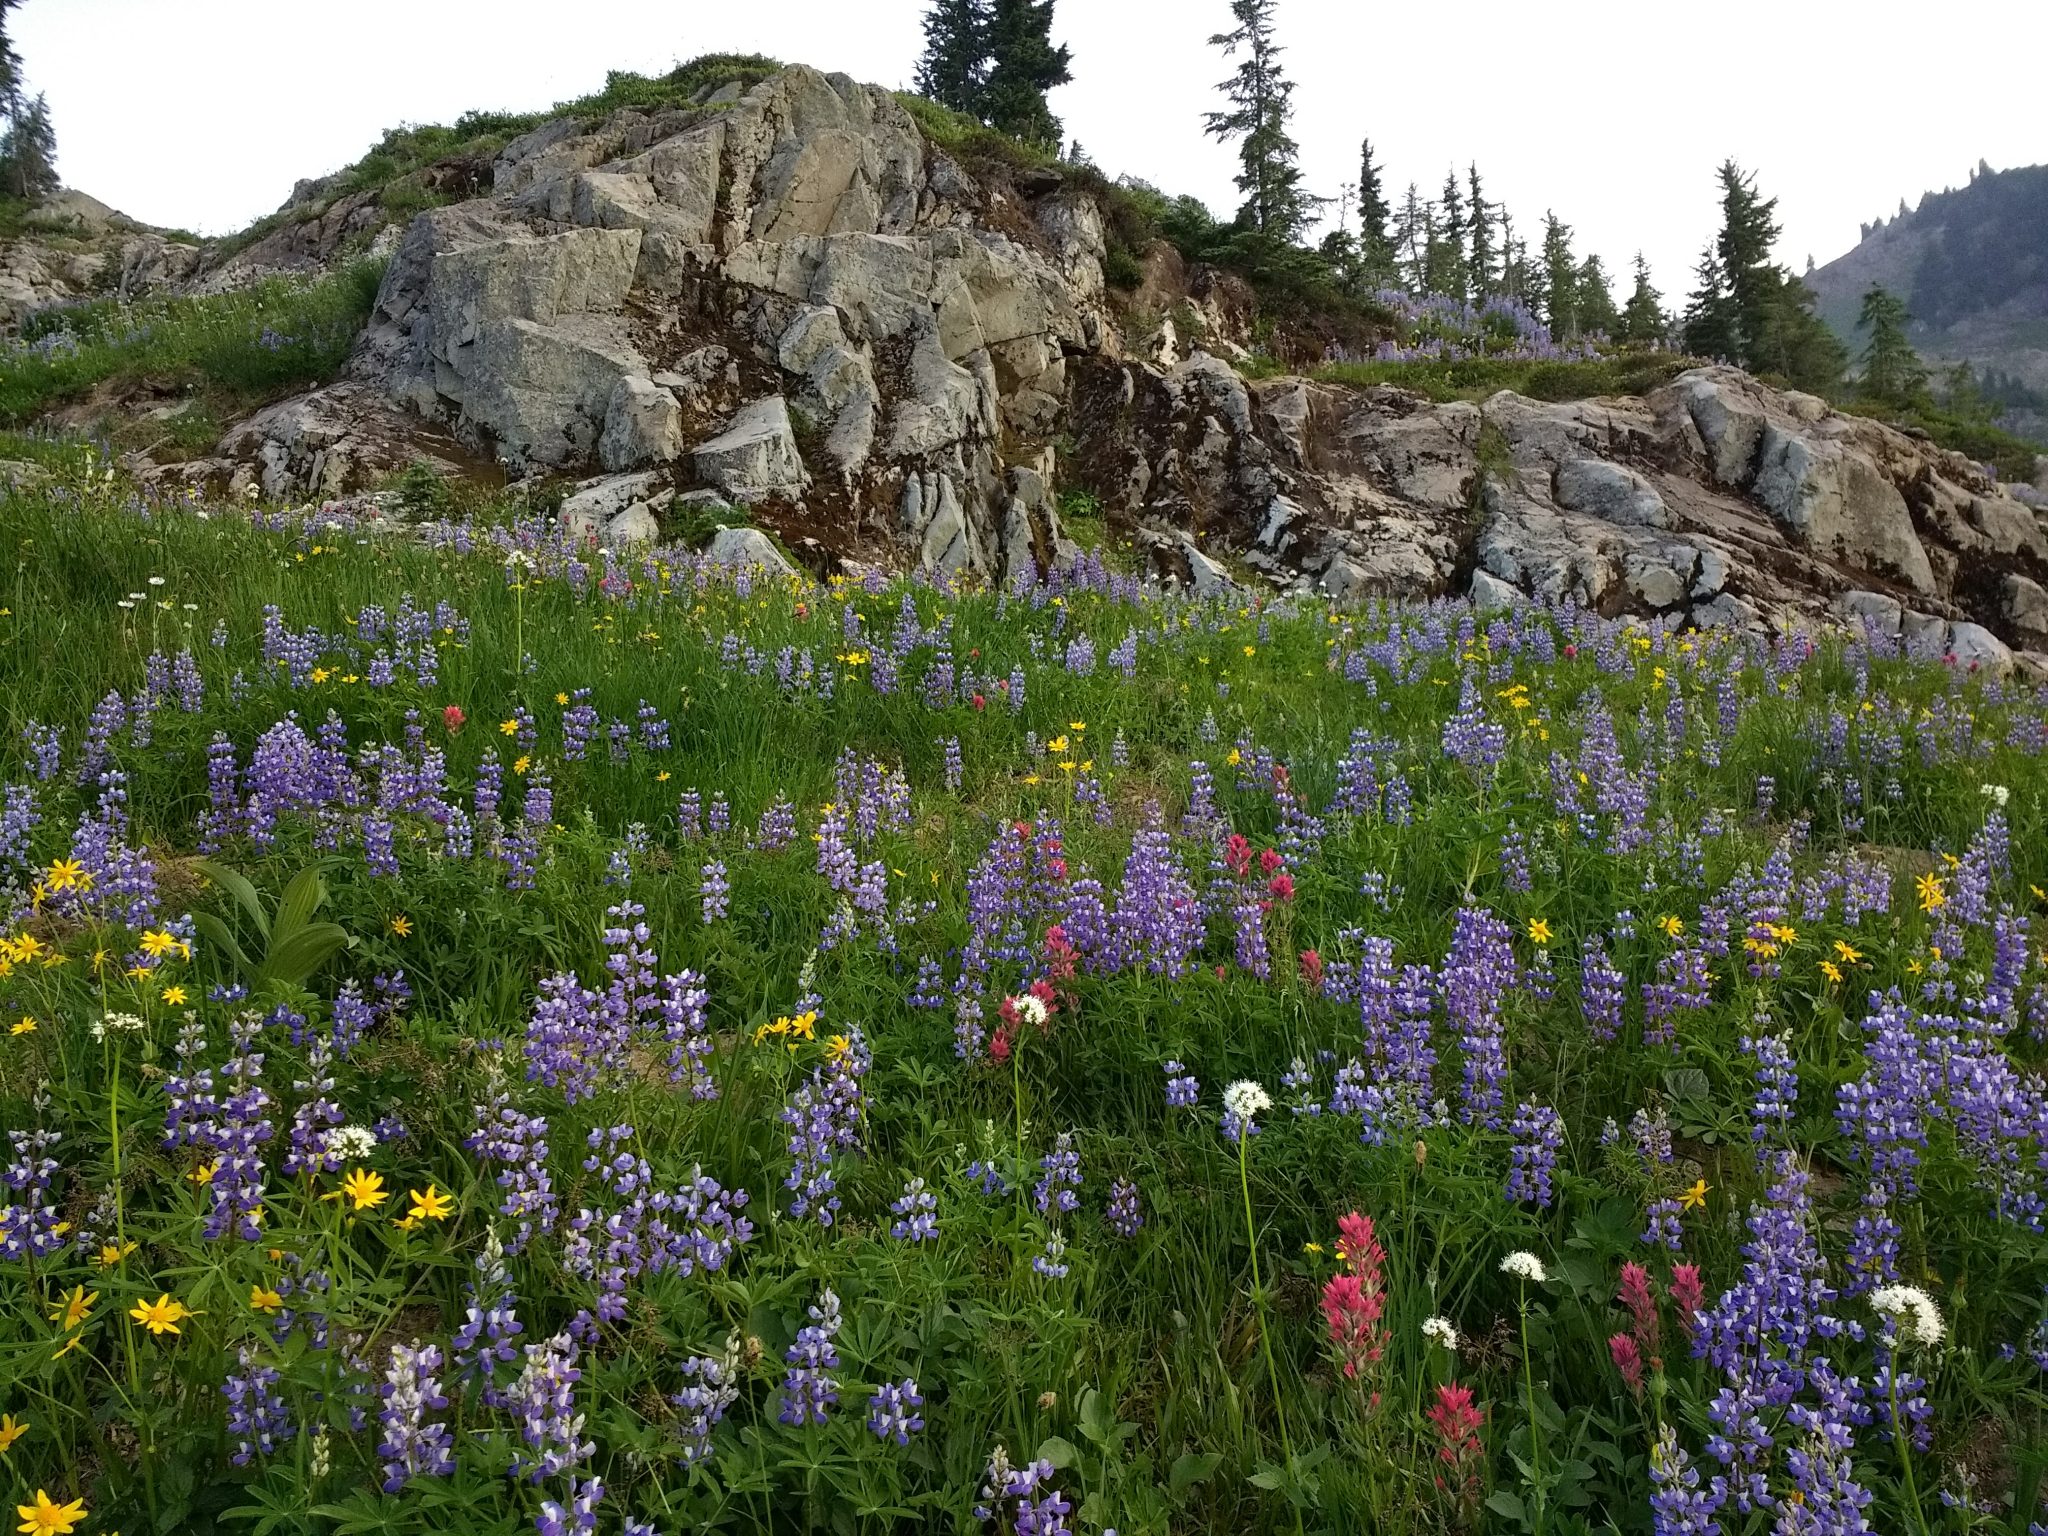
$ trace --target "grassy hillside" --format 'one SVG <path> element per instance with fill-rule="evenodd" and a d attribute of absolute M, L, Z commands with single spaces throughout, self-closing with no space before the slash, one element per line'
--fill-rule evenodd
<path fill-rule="evenodd" d="M 1650 1530 L 1713 1497 L 1729 1404 L 1742 1405 L 1744 1475 L 1791 1508 L 1863 1501 L 1870 1530 L 1956 1530 L 1942 1493 L 1967 1486 L 1985 1529 L 2025 1528 L 2048 1443 L 2043 1071 L 2048 699 L 1932 662 L 1852 648 L 1633 631 L 1579 611 L 1479 618 L 1453 607 L 1352 613 L 1157 598 L 1096 574 L 1010 597 L 912 586 L 747 582 L 670 552 L 623 560 L 490 520 L 404 539 L 241 512 L 137 507 L 101 479 L 0 502 L 13 573 L 0 617 L 1 1114 L 14 1137 L 0 1237 L 0 1426 L 9 1488 L 53 1530 L 450 1533 L 566 1529 L 580 1503 L 605 1532 Z"/>

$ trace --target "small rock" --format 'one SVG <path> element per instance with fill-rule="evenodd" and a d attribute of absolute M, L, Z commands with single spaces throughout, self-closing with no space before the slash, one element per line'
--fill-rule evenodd
<path fill-rule="evenodd" d="M 2012 671 L 2014 664 L 2012 651 L 1988 630 L 1974 623 L 1956 622 L 1949 626 L 1946 654 L 1954 659 L 1955 665 L 1966 670 L 1982 670 L 2003 678 Z"/>
<path fill-rule="evenodd" d="M 659 478 L 651 471 L 585 480 L 561 504 L 559 518 L 564 529 L 574 539 L 594 538 L 607 529 L 611 521 L 636 503 L 644 503 L 653 495 Z"/>
<path fill-rule="evenodd" d="M 637 503 L 611 519 L 606 526 L 605 535 L 608 548 L 621 549 L 631 545 L 657 542 L 660 536 L 660 528 L 654 513 L 646 503 Z"/>
<path fill-rule="evenodd" d="M 1837 595 L 1832 604 L 1835 613 L 1859 629 L 1867 629 L 1881 635 L 1895 637 L 1901 633 L 1904 610 L 1899 600 L 1882 593 L 1862 590 L 1850 590 Z"/>
<path fill-rule="evenodd" d="M 1527 603 L 1526 597 L 1518 588 L 1482 569 L 1475 569 L 1472 575 L 1469 593 L 1474 608 L 1482 612 L 1505 609 Z"/>
<path fill-rule="evenodd" d="M 1555 498 L 1559 506 L 1627 526 L 1665 527 L 1668 523 L 1668 512 L 1660 495 L 1644 478 L 1625 468 L 1600 459 L 1580 458 L 1562 462 L 1556 473 Z"/>
<path fill-rule="evenodd" d="M 702 552 L 707 563 L 737 570 L 755 569 L 776 577 L 795 576 L 797 572 L 766 533 L 751 527 L 720 527 Z"/>
<path fill-rule="evenodd" d="M 2040 584 L 2021 574 L 2009 573 L 2002 583 L 2002 596 L 2006 618 L 2023 638 L 2030 640 L 2048 639 L 2048 592 Z"/>
<path fill-rule="evenodd" d="M 680 407 L 673 393 L 647 379 L 629 375 L 621 378 L 612 390 L 598 447 L 599 462 L 608 470 L 630 470 L 649 463 L 664 463 L 677 457 L 683 445 Z"/>

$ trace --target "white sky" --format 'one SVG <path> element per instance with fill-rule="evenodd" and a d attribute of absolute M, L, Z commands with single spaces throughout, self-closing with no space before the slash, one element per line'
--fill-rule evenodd
<path fill-rule="evenodd" d="M 1783 262 L 1827 261 L 1856 242 L 1859 223 L 1962 180 L 1982 156 L 1996 169 L 2048 160 L 2048 119 L 2016 71 L 2048 55 L 2048 6 L 2037 0 L 1946 0 L 1936 17 L 1898 0 L 1723 0 L 1707 11 L 1628 0 L 1586 0 L 1542 7 L 1472 0 L 1457 6 L 1341 0 L 1279 0 L 1307 184 L 1329 195 L 1356 176 L 1359 138 L 1371 136 L 1394 202 L 1411 178 L 1433 194 L 1449 165 L 1477 159 L 1491 199 L 1504 200 L 1525 231 L 1553 207 L 1618 277 L 1641 247 L 1669 301 L 1690 287 L 1692 264 L 1715 219 L 1713 168 L 1732 154 L 1780 199 Z M 395 123 L 449 121 L 467 108 L 534 109 L 597 89 L 611 67 L 651 73 L 705 51 L 755 51 L 905 87 L 921 44 L 922 0 L 27 0 L 12 26 L 31 86 L 49 94 L 64 180 L 147 222 L 220 234 L 278 206 L 297 178 L 340 168 Z M 1235 208 L 1233 153 L 1199 128 L 1229 67 L 1205 40 L 1230 25 L 1227 0 L 1062 0 L 1054 34 L 1072 47 L 1075 82 L 1052 95 L 1069 131 L 1104 169 L 1198 196 L 1223 215 Z"/>

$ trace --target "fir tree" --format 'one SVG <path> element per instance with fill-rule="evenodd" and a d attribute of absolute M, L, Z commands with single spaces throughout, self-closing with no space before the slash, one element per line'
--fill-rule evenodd
<path fill-rule="evenodd" d="M 1434 206 L 1421 199 L 1417 185 L 1411 181 L 1407 188 L 1403 204 L 1395 222 L 1394 243 L 1403 284 L 1412 293 L 1420 294 L 1427 291 L 1428 265 L 1429 255 L 1435 239 Z"/>
<path fill-rule="evenodd" d="M 1468 291 L 1465 218 L 1461 191 L 1456 173 L 1452 171 L 1447 177 L 1438 207 L 1437 225 L 1430 252 L 1428 290 L 1464 301 Z"/>
<path fill-rule="evenodd" d="M 1023 142 L 1057 149 L 1062 127 L 1046 102 L 1046 91 L 1071 80 L 1070 49 L 1050 41 L 1055 0 L 990 0 L 987 29 L 988 71 L 981 90 L 982 116 L 989 126 Z"/>
<path fill-rule="evenodd" d="M 5 119 L 5 130 L 0 132 L 0 194 L 26 201 L 40 201 L 60 189 L 55 167 L 56 141 L 45 98 L 40 94 L 29 100 L 20 59 L 7 32 L 7 14 L 19 6 L 21 0 L 0 0 L 0 117 Z"/>
<path fill-rule="evenodd" d="M 1577 285 L 1578 269 L 1570 248 L 1571 228 L 1550 212 L 1546 212 L 1544 239 L 1541 254 L 1543 290 L 1543 316 L 1553 338 L 1561 342 L 1579 334 Z"/>
<path fill-rule="evenodd" d="M 1470 294 L 1474 303 L 1480 303 L 1494 291 L 1493 256 L 1490 208 L 1484 197 L 1479 174 L 1474 163 L 1468 166 L 1468 191 L 1467 214 L 1470 231 L 1468 266 Z"/>
<path fill-rule="evenodd" d="M 1287 131 L 1293 85 L 1281 72 L 1277 61 L 1282 51 L 1273 36 L 1275 0 L 1232 0 L 1231 10 L 1239 26 L 1232 32 L 1213 35 L 1209 43 L 1222 49 L 1226 58 L 1244 56 L 1235 74 L 1217 87 L 1231 103 L 1231 110 L 1205 114 L 1205 133 L 1222 139 L 1238 139 L 1241 168 L 1235 184 L 1246 197 L 1238 216 L 1241 224 L 1271 239 L 1291 243 L 1309 222 L 1320 200 L 1301 187 L 1297 145 Z"/>
<path fill-rule="evenodd" d="M 1601 259 L 1597 254 L 1589 254 L 1580 265 L 1575 278 L 1575 320 L 1579 332 L 1584 335 L 1598 335 L 1614 338 L 1621 322 L 1613 300 L 1610 283 Z"/>
<path fill-rule="evenodd" d="M 1380 168 L 1375 164 L 1369 139 L 1361 143 L 1361 164 L 1358 197 L 1360 222 L 1359 255 L 1363 282 L 1374 287 L 1391 287 L 1397 279 L 1394 242 L 1389 229 L 1390 209 L 1385 197 Z"/>
<path fill-rule="evenodd" d="M 1687 352 L 1714 360 L 1734 360 L 1740 349 L 1738 319 L 1715 246 L 1711 244 L 1704 249 L 1695 271 L 1698 285 L 1689 297 L 1683 325 L 1683 343 Z"/>
<path fill-rule="evenodd" d="M 1772 314 L 1786 275 L 1769 260 L 1780 231 L 1775 216 L 1776 199 L 1763 199 L 1756 190 L 1754 174 L 1745 174 L 1732 159 L 1724 162 L 1717 172 L 1722 187 L 1722 226 L 1716 241 L 1716 256 L 1735 319 L 1738 358 L 1747 366 L 1757 367 Z"/>
<path fill-rule="evenodd" d="M 1634 260 L 1634 287 L 1620 317 L 1618 339 L 1631 345 L 1654 346 L 1662 341 L 1668 328 L 1668 321 L 1662 308 L 1660 292 L 1651 284 L 1649 266 L 1639 251 Z"/>
<path fill-rule="evenodd" d="M 925 15 L 923 24 L 926 46 L 914 75 L 917 92 L 955 111 L 980 119 L 983 111 L 982 93 L 987 77 L 988 51 L 988 0 L 933 0 Z"/>
<path fill-rule="evenodd" d="M 1880 285 L 1872 285 L 1862 299 L 1858 324 L 1869 336 L 1862 354 L 1861 392 L 1872 398 L 1903 406 L 1923 401 L 1927 393 L 1927 373 L 1906 336 L 1908 316 L 1906 303 Z"/>

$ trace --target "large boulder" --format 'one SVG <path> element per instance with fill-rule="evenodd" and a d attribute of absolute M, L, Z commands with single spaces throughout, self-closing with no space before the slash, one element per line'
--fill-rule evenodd
<path fill-rule="evenodd" d="M 692 453 L 696 476 L 742 501 L 762 500 L 777 495 L 800 495 L 808 480 L 797 445 L 786 401 L 780 396 L 771 396 L 742 407 L 720 435 L 698 446 Z"/>

